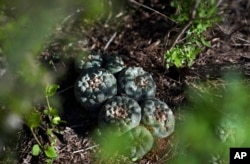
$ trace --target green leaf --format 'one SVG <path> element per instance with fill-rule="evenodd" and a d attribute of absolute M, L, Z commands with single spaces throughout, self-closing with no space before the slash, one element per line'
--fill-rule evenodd
<path fill-rule="evenodd" d="M 60 123 L 61 119 L 59 116 L 57 116 L 53 118 L 52 121 L 53 124 L 58 125 Z"/>
<path fill-rule="evenodd" d="M 47 85 L 45 90 L 46 92 L 46 96 L 51 97 L 49 96 L 53 96 L 55 94 L 57 90 L 60 86 L 56 84 L 50 84 L 52 85 Z"/>
<path fill-rule="evenodd" d="M 34 144 L 36 145 L 33 145 L 32 150 L 32 155 L 34 156 L 38 156 L 40 152 L 40 148 L 38 144 Z"/>
<path fill-rule="evenodd" d="M 40 113 L 35 111 L 30 112 L 27 116 L 26 114 L 25 120 L 27 121 L 25 121 L 27 125 L 31 128 L 37 128 L 40 124 Z"/>
<path fill-rule="evenodd" d="M 56 158 L 57 157 L 57 153 L 54 147 L 50 146 L 45 150 L 45 155 L 49 158 Z"/>
<path fill-rule="evenodd" d="M 46 109 L 42 112 L 46 115 L 49 115 L 49 111 L 50 110 Z"/>
<path fill-rule="evenodd" d="M 211 47 L 211 45 L 209 41 L 206 41 L 204 37 L 201 37 L 201 40 L 202 44 L 206 46 L 207 47 Z"/>
<path fill-rule="evenodd" d="M 46 159 L 46 163 L 49 164 L 53 164 L 53 160 L 51 159 Z"/>
<path fill-rule="evenodd" d="M 54 136 L 53 129 L 47 129 L 46 133 L 48 133 L 46 134 L 52 137 Z"/>
<path fill-rule="evenodd" d="M 53 116 L 58 116 L 58 114 L 57 109 L 53 108 L 54 107 L 49 107 L 49 111 L 48 115 Z"/>

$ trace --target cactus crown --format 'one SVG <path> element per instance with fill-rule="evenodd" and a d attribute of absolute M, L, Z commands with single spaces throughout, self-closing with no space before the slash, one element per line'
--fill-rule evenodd
<path fill-rule="evenodd" d="M 148 85 L 148 79 L 142 76 L 139 76 L 135 78 L 135 84 L 140 87 L 142 88 L 146 88 Z"/>
<path fill-rule="evenodd" d="M 108 55 L 104 57 L 104 62 L 105 60 L 104 64 L 105 62 L 104 68 L 111 72 L 111 73 L 115 74 L 119 72 L 124 68 L 125 68 L 125 65 L 121 57 L 117 55 Z"/>
<path fill-rule="evenodd" d="M 156 106 L 156 108 L 154 112 L 154 116 L 155 115 L 157 121 L 164 123 L 167 119 L 166 114 L 168 113 L 166 111 L 162 110 L 161 110 L 160 106 Z"/>
<path fill-rule="evenodd" d="M 141 118 L 141 109 L 138 103 L 134 100 L 128 97 L 124 96 L 116 96 L 105 103 L 101 109 L 99 116 L 99 121 L 100 125 L 109 125 L 113 128 L 114 127 L 116 128 L 115 132 L 119 135 L 124 133 L 133 128 L 139 125 Z"/>
<path fill-rule="evenodd" d="M 80 59 L 75 62 L 76 68 L 78 72 L 85 71 L 91 68 L 100 68 L 103 62 L 103 60 L 100 54 L 94 53 L 92 53 L 88 54 L 83 54 L 78 57 Z"/>
<path fill-rule="evenodd" d="M 90 79 L 87 81 L 90 87 L 94 89 L 99 88 L 103 81 L 102 77 L 94 76 L 94 78 L 92 79 Z"/>
<path fill-rule="evenodd" d="M 126 119 L 124 118 L 128 117 L 129 113 L 128 115 L 127 109 L 124 108 L 124 106 L 116 106 L 118 107 L 113 107 L 115 108 L 111 109 L 111 112 L 114 118 L 117 119 Z"/>
<path fill-rule="evenodd" d="M 153 129 L 153 132 L 155 136 L 163 138 L 168 136 L 174 131 L 174 127 L 175 121 L 174 116 L 172 111 L 167 105 L 167 104 L 157 99 L 146 99 L 145 101 L 141 103 L 142 110 L 143 114 L 142 118 L 142 122 L 146 125 Z"/>
<path fill-rule="evenodd" d="M 127 67 L 129 68 L 125 68 L 119 75 L 118 80 L 118 90 L 119 94 L 123 95 L 124 94 L 139 101 L 146 98 L 153 97 L 155 96 L 156 89 L 156 85 L 152 77 L 149 73 L 144 71 L 141 67 Z"/>
<path fill-rule="evenodd" d="M 153 144 L 154 140 L 152 135 L 145 127 L 141 126 L 137 126 L 128 132 L 124 134 L 124 137 L 127 141 L 127 145 L 124 147 L 128 149 L 128 156 L 134 161 L 135 161 L 141 158 L 147 153 L 150 151 L 153 146 Z"/>
<path fill-rule="evenodd" d="M 82 106 L 90 110 L 95 108 L 99 108 L 104 101 L 111 98 L 117 94 L 117 86 L 115 76 L 110 73 L 104 69 L 100 68 L 99 69 L 93 70 L 94 69 L 87 71 L 89 72 L 83 72 L 79 77 L 76 83 L 75 88 L 75 94 L 77 99 L 78 99 Z"/>

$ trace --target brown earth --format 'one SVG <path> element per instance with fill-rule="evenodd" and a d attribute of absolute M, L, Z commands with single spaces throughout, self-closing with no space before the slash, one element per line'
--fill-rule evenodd
<path fill-rule="evenodd" d="M 62 125 L 62 133 L 58 137 L 57 149 L 59 156 L 54 163 L 133 163 L 124 157 L 116 159 L 111 159 L 105 162 L 98 159 L 98 153 L 102 150 L 93 140 L 90 135 L 94 130 L 97 124 L 84 114 L 79 105 L 74 98 L 73 87 L 74 82 L 78 75 L 73 66 L 73 62 L 79 49 L 83 50 L 99 52 L 106 55 L 115 53 L 121 55 L 128 66 L 140 66 L 152 74 L 157 86 L 157 90 L 156 97 L 167 103 L 172 109 L 176 117 L 177 122 L 182 119 L 180 112 L 181 106 L 185 104 L 187 98 L 184 91 L 189 86 L 195 87 L 195 82 L 200 81 L 219 81 L 225 72 L 232 71 L 238 72 L 247 78 L 250 74 L 250 8 L 250 2 L 246 0 L 233 1 L 227 0 L 222 0 L 218 2 L 218 7 L 223 18 L 222 22 L 216 24 L 207 33 L 207 39 L 211 41 L 212 47 L 203 49 L 205 50 L 197 56 L 194 64 L 190 68 L 186 67 L 178 69 L 172 66 L 168 71 L 164 65 L 163 57 L 165 52 L 170 46 L 178 32 L 179 27 L 166 17 L 174 14 L 175 10 L 170 7 L 169 1 L 161 0 L 141 0 L 137 2 L 158 11 L 156 12 L 129 1 L 122 7 L 111 6 L 116 10 L 108 14 L 110 18 L 96 22 L 88 28 L 82 25 L 78 18 L 81 17 L 81 11 L 65 22 L 61 29 L 55 35 L 53 41 L 49 43 L 48 47 L 41 55 L 41 61 L 48 65 L 58 78 L 58 82 L 62 88 L 59 92 L 63 106 L 62 119 L 67 121 L 66 125 Z M 161 139 L 157 140 L 153 149 L 144 158 L 137 162 L 141 164 L 165 163 L 169 160 L 179 155 L 175 153 L 176 146 L 173 141 L 175 134 L 165 139 Z M 18 145 L 21 149 L 18 163 L 44 163 L 44 157 L 35 158 L 30 154 L 31 146 L 34 141 L 28 133 L 25 141 Z M 67 42 L 72 42 L 74 46 L 69 46 Z"/>

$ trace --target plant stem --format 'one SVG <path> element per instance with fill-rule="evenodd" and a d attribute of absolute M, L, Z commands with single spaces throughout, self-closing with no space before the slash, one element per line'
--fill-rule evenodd
<path fill-rule="evenodd" d="M 48 96 L 46 96 L 46 100 L 49 112 L 51 112 L 50 109 L 51 108 L 50 105 Z"/>
<path fill-rule="evenodd" d="M 40 147 L 42 147 L 42 145 L 38 138 L 37 137 L 34 131 L 33 132 L 33 128 L 30 128 L 32 134 L 34 138 Z"/>

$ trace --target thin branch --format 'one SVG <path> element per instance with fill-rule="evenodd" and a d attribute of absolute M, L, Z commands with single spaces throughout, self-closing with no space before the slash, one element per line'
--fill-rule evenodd
<path fill-rule="evenodd" d="M 104 51 L 107 49 L 116 36 L 117 34 L 117 32 L 115 32 L 111 37 L 107 43 L 106 44 L 104 48 Z"/>
<path fill-rule="evenodd" d="M 77 14 L 83 11 L 82 9 L 78 9 L 72 13 L 65 18 L 62 22 L 61 24 L 64 24 L 70 19 Z"/>
<path fill-rule="evenodd" d="M 230 45 L 234 46 L 250 46 L 250 44 L 244 44 L 237 43 L 233 44 Z"/>
<path fill-rule="evenodd" d="M 219 7 L 222 2 L 222 0 L 218 0 L 217 5 L 216 3 L 216 7 Z"/>
<path fill-rule="evenodd" d="M 72 153 L 75 154 L 81 152 L 85 152 L 86 151 L 94 148 L 100 145 L 94 145 L 90 147 L 88 147 L 88 148 L 75 151 Z"/>
<path fill-rule="evenodd" d="M 37 137 L 33 129 L 34 128 L 30 128 L 32 134 L 34 138 L 38 144 L 41 148 L 43 147 L 41 143 Z"/>
<path fill-rule="evenodd" d="M 172 49 L 174 46 L 175 48 L 175 46 L 180 39 L 189 27 L 192 25 L 193 21 L 191 20 L 187 23 L 189 24 L 186 24 L 178 34 L 171 45 L 169 49 Z"/>
<path fill-rule="evenodd" d="M 68 90 L 74 87 L 74 85 L 72 85 L 60 91 L 56 92 L 56 94 L 60 94 L 67 91 Z"/>
<path fill-rule="evenodd" d="M 169 49 L 171 50 L 174 46 L 175 48 L 175 46 L 186 31 L 193 23 L 194 19 L 195 20 L 197 12 L 196 12 L 198 7 L 200 3 L 200 0 L 197 0 L 193 6 L 192 10 L 190 14 L 189 22 L 185 25 L 175 38 Z M 165 59 L 163 64 L 165 65 L 166 64 L 165 61 Z"/>
<path fill-rule="evenodd" d="M 240 37 L 232 37 L 242 41 L 247 43 L 250 44 L 250 41 L 242 38 Z"/>
<path fill-rule="evenodd" d="M 246 24 L 242 24 L 244 25 L 241 25 L 235 29 L 231 32 L 230 33 L 229 35 L 230 37 L 236 32 L 242 28 L 248 26 L 250 26 L 250 25 Z"/>
<path fill-rule="evenodd" d="M 200 3 L 200 0 L 196 0 L 194 6 L 193 6 L 190 18 L 192 20 L 196 18 L 197 9 Z"/>
<path fill-rule="evenodd" d="M 162 13 L 152 8 L 138 2 L 134 0 L 128 0 L 131 2 L 139 6 L 147 9 L 156 13 L 169 20 L 175 23 L 176 23 L 174 20 Z"/>
<path fill-rule="evenodd" d="M 186 24 L 178 34 L 174 40 L 174 41 L 170 47 L 171 50 L 177 43 L 186 31 L 193 23 L 194 20 L 196 19 L 197 9 L 200 3 L 200 0 L 197 0 L 193 6 L 192 11 L 190 14 L 189 22 Z"/>

